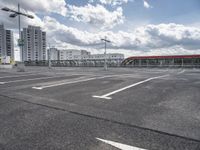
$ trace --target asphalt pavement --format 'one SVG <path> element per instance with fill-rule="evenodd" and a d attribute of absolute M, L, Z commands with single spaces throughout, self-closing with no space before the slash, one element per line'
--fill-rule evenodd
<path fill-rule="evenodd" d="M 108 72 L 100 68 L 55 68 L 49 69 L 45 67 L 28 67 L 25 72 L 18 72 L 15 70 L 0 70 L 0 149 L 26 150 L 29 149 L 61 149 L 65 150 L 67 149 L 110 150 L 114 149 L 129 150 L 144 150 L 199 150 L 200 148 L 200 85 L 200 69 L 190 69 L 148 68 L 109 68 Z"/>

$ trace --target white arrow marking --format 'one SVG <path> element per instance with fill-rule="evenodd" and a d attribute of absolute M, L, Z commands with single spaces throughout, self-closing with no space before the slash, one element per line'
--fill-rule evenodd
<path fill-rule="evenodd" d="M 98 138 L 95 138 L 98 140 L 113 146 L 121 150 L 146 150 L 148 149 L 143 149 L 141 148 L 128 145 L 116 142 L 102 139 Z"/>

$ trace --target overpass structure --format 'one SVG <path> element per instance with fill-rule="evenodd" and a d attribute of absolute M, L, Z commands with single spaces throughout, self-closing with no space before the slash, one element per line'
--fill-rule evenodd
<path fill-rule="evenodd" d="M 128 67 L 128 66 L 131 67 L 191 67 L 200 68 L 200 55 L 172 55 L 170 56 L 135 56 L 127 58 L 122 62 L 121 66 Z"/>

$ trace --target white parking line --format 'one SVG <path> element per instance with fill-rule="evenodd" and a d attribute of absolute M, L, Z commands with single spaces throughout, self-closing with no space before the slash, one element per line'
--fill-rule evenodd
<path fill-rule="evenodd" d="M 130 77 L 130 74 L 123 74 L 119 75 L 109 75 L 101 77 L 95 77 L 89 78 L 81 79 L 82 77 L 77 80 L 78 79 L 71 81 L 69 81 L 61 83 L 57 83 L 50 85 L 43 86 L 33 87 L 31 88 L 34 89 L 41 90 L 47 88 L 59 86 L 70 84 L 84 82 L 94 80 L 106 78 L 113 77 L 117 77 L 117 76 L 121 77 L 124 76 L 122 77 L 129 75 Z"/>
<path fill-rule="evenodd" d="M 38 75 L 39 73 L 38 74 L 34 73 L 34 75 L 32 72 L 31 74 L 19 75 L 7 76 L 0 77 L 0 79 L 8 78 L 19 77 L 25 76 Z"/>
<path fill-rule="evenodd" d="M 95 96 L 97 95 L 91 96 L 95 98 L 108 99 L 112 99 L 112 98 L 108 96 L 110 96 L 117 93 L 125 90 L 130 88 L 141 84 L 155 79 L 162 78 L 170 75 L 168 74 L 166 75 L 160 76 L 149 78 L 145 80 L 132 84 L 128 86 L 122 88 L 114 91 L 101 96 Z"/>
<path fill-rule="evenodd" d="M 0 84 L 14 83 L 18 82 L 29 81 L 39 80 L 44 79 L 48 79 L 55 78 L 64 77 L 62 76 L 58 76 L 56 77 L 42 77 L 38 78 L 26 79 L 16 80 L 12 81 L 0 82 Z"/>
<path fill-rule="evenodd" d="M 117 148 L 121 150 L 146 150 L 138 147 L 137 147 L 124 144 L 112 141 L 99 138 L 95 138 L 98 140 L 105 143 Z"/>
<path fill-rule="evenodd" d="M 98 79 L 96 78 L 86 78 L 88 79 L 83 79 L 71 81 L 60 83 L 58 83 L 50 85 L 37 87 L 32 87 L 32 89 L 42 90 L 43 89 L 53 87 L 64 85 L 75 83 L 83 82 Z"/>
<path fill-rule="evenodd" d="M 182 70 L 182 71 L 177 73 L 178 75 L 184 73 L 185 71 L 186 70 Z"/>

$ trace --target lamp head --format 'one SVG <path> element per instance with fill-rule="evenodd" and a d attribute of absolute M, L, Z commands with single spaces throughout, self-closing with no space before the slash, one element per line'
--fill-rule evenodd
<path fill-rule="evenodd" d="M 2 8 L 3 11 L 10 11 L 10 9 L 6 7 Z"/>
<path fill-rule="evenodd" d="M 10 14 L 9 17 L 14 18 L 18 15 L 15 13 L 14 14 Z"/>

